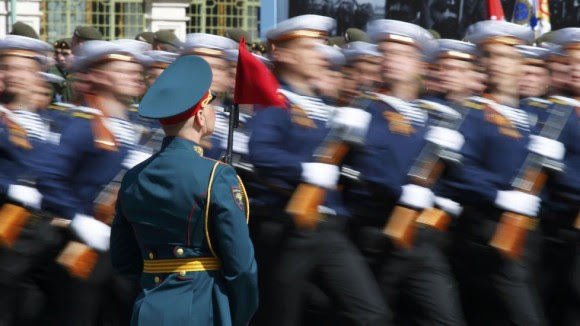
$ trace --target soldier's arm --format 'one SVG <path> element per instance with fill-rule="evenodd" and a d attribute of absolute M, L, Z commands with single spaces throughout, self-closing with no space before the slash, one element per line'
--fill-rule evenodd
<path fill-rule="evenodd" d="M 41 168 L 37 181 L 38 190 L 43 194 L 43 208 L 51 211 L 70 219 L 76 214 L 79 206 L 78 194 L 74 193 L 72 187 L 73 179 L 73 175 L 81 159 L 83 154 L 93 147 L 90 125 L 82 118 L 78 118 L 70 121 L 70 123 L 62 133 L 59 146 L 51 146 L 50 151 L 47 152 L 45 163 Z"/>
<path fill-rule="evenodd" d="M 301 159 L 285 149 L 286 143 L 293 140 L 287 139 L 287 128 L 291 127 L 291 123 L 288 112 L 280 108 L 273 107 L 258 112 L 254 118 L 253 125 L 260 126 L 253 129 L 249 144 L 249 151 L 251 163 L 262 173 L 267 176 L 279 177 L 288 180 L 300 180 L 302 171 Z"/>
<path fill-rule="evenodd" d="M 232 320 L 232 325 L 237 326 L 247 325 L 258 306 L 257 269 L 253 246 L 249 236 L 242 190 L 238 182 L 234 169 L 226 165 L 218 167 L 211 192 L 210 221 L 210 235 L 215 252 L 222 261 L 223 271 L 226 280 Z"/>
<path fill-rule="evenodd" d="M 113 222 L 111 230 L 110 247 L 111 262 L 114 269 L 121 274 L 128 275 L 140 275 L 143 268 L 143 261 L 141 252 L 133 230 L 125 215 L 121 199 L 118 199 L 116 206 L 116 215 Z"/>

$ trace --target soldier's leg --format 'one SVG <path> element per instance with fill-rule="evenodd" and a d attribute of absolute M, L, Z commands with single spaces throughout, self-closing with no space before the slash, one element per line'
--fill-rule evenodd
<path fill-rule="evenodd" d="M 537 234 L 534 232 L 529 232 L 526 241 L 526 248 L 523 256 L 521 260 L 514 260 L 501 257 L 500 263 L 497 267 L 492 276 L 493 287 L 497 291 L 499 298 L 505 309 L 510 322 L 515 325 L 545 325 L 542 307 L 537 293 L 536 286 L 530 262 L 537 254 L 536 242 Z"/>
<path fill-rule="evenodd" d="M 411 268 L 405 278 L 404 287 L 407 296 L 415 307 L 411 307 L 411 311 L 416 312 L 411 318 L 414 319 L 416 324 L 425 325 L 463 325 L 465 324 L 460 304 L 456 282 L 452 275 L 450 266 L 440 247 L 436 244 L 432 242 L 418 243 L 413 250 L 413 263 Z M 440 231 L 427 229 L 421 232 L 438 233 Z M 434 237 L 444 236 L 444 233 L 433 234 Z"/>
<path fill-rule="evenodd" d="M 276 262 L 271 271 L 271 281 L 267 284 L 261 285 L 266 287 L 268 302 L 267 301 L 268 309 L 264 312 L 268 315 L 263 318 L 269 321 L 265 325 L 297 326 L 301 324 L 304 299 L 303 301 L 304 291 L 308 279 L 313 269 L 316 252 L 316 241 L 317 233 L 313 231 L 303 231 L 295 230 L 290 232 L 284 241 L 282 249 L 278 252 L 278 256 Z"/>
<path fill-rule="evenodd" d="M 365 260 L 360 253 L 348 239 L 341 232 L 332 230 L 322 230 L 320 234 L 321 240 L 317 262 L 316 272 L 319 279 L 321 288 L 338 304 L 338 310 L 346 319 L 348 325 L 386 325 L 390 323 L 390 313 L 382 297 L 377 284 Z"/>

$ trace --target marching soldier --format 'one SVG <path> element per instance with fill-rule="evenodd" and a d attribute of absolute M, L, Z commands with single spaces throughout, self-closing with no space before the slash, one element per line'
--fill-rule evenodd
<path fill-rule="evenodd" d="M 36 285 L 29 283 L 28 274 L 34 265 L 39 248 L 36 237 L 38 229 L 23 225 L 20 233 L 15 240 L 11 240 L 7 227 L 10 223 L 10 212 L 3 208 L 14 205 L 34 210 L 39 209 L 42 196 L 34 187 L 40 166 L 44 164 L 45 155 L 48 148 L 58 136 L 53 134 L 50 123 L 43 114 L 44 106 L 50 97 L 50 91 L 39 73 L 47 61 L 46 52 L 48 44 L 36 39 L 15 35 L 10 35 L 0 41 L 0 74 L 3 87 L 0 97 L 0 117 L 0 204 L 1 208 L 0 221 L 3 225 L 0 237 L 0 272 L 1 276 L 0 305 L 4 322 L 8 325 L 21 325 L 34 324 L 41 304 L 28 296 Z M 50 236 L 47 232 L 42 236 Z"/>
<path fill-rule="evenodd" d="M 393 20 L 375 20 L 368 25 L 368 32 L 382 54 L 381 73 L 383 84 L 381 93 L 374 93 L 361 101 L 363 106 L 372 116 L 365 146 L 352 152 L 348 161 L 349 167 L 356 171 L 358 180 L 345 190 L 350 211 L 355 217 L 353 221 L 356 225 L 355 239 L 375 272 L 382 292 L 389 305 L 393 307 L 408 307 L 409 311 L 398 310 L 397 321 L 402 322 L 409 318 L 420 324 L 429 324 L 434 321 L 444 325 L 462 325 L 463 321 L 457 293 L 448 263 L 441 247 L 446 234 L 428 226 L 417 227 L 412 223 L 411 228 L 417 228 L 417 234 L 413 243 L 403 244 L 393 237 L 387 238 L 383 229 L 388 225 L 399 223 L 399 211 L 412 212 L 433 208 L 435 196 L 429 186 L 418 184 L 406 174 L 416 158 L 427 144 L 426 139 L 442 147 L 447 147 L 441 138 L 455 144 L 449 149 L 456 151 L 461 144 L 461 135 L 450 129 L 441 136 L 441 130 L 431 130 L 427 133 L 427 113 L 410 102 L 418 98 L 420 87 L 419 80 L 425 72 L 422 57 L 432 41 L 431 35 L 420 26 Z M 401 306 L 402 301 L 410 304 Z"/>
<path fill-rule="evenodd" d="M 101 211 L 95 208 L 114 205 L 114 200 L 100 202 L 101 194 L 114 184 L 115 178 L 123 169 L 127 169 L 144 159 L 147 155 L 135 149 L 136 135 L 132 125 L 128 120 L 128 107 L 133 98 L 142 95 L 144 88 L 142 77 L 142 64 L 144 57 L 120 45 L 104 41 L 86 41 L 76 59 L 80 69 L 87 73 L 91 82 L 91 93 L 83 94 L 85 106 L 75 108 L 62 133 L 59 146 L 48 152 L 37 182 L 38 188 L 43 195 L 42 208 L 46 211 L 70 221 L 62 233 L 62 240 L 47 254 L 44 268 L 34 273 L 37 279 L 49 274 L 53 280 L 46 289 L 49 300 L 47 322 L 63 325 L 95 324 L 99 308 L 99 303 L 106 290 L 104 285 L 111 281 L 111 273 L 106 254 L 99 255 L 95 271 L 83 270 L 80 276 L 71 262 L 54 263 L 55 256 L 70 240 L 83 243 L 93 252 L 105 253 L 108 249 L 110 228 L 106 223 L 113 217 L 106 214 L 99 214 L 100 221 L 94 218 Z M 124 293 L 118 304 L 130 308 L 134 293 Z M 75 309 L 71 310 L 66 302 L 75 302 Z M 60 280 L 58 286 L 53 281 Z"/>
<path fill-rule="evenodd" d="M 329 131 L 327 127 L 333 109 L 316 96 L 316 89 L 312 82 L 325 64 L 324 58 L 316 48 L 322 44 L 335 23 L 332 18 L 313 15 L 305 15 L 289 19 L 268 32 L 274 69 L 281 84 L 280 94 L 284 96 L 284 105 L 269 107 L 258 111 L 253 119 L 253 127 L 249 147 L 250 159 L 257 173 L 268 185 L 267 191 L 254 194 L 254 218 L 259 219 L 257 233 L 257 258 L 261 268 L 260 280 L 262 303 L 256 325 L 301 325 L 306 283 L 312 282 L 336 303 L 337 315 L 332 315 L 330 320 L 341 319 L 350 325 L 383 325 L 389 322 L 388 312 L 370 272 L 357 250 L 347 238 L 345 231 L 347 215 L 336 188 L 339 171 L 336 165 L 318 162 L 314 155 L 318 147 L 323 145 Z M 293 192 L 312 187 L 326 192 L 325 200 L 319 205 L 310 208 L 320 219 L 316 225 L 307 225 L 297 216 L 284 212 Z M 354 120 L 344 116 L 340 125 L 351 123 L 358 127 L 361 113 L 349 110 Z M 300 197 L 297 193 L 294 203 L 298 205 L 311 196 Z M 299 187 L 300 181 L 310 185 Z"/>
<path fill-rule="evenodd" d="M 541 228 L 543 237 L 542 272 L 544 279 L 543 290 L 546 306 L 547 316 L 553 325 L 577 325 L 580 321 L 580 317 L 577 313 L 580 306 L 580 279 L 577 275 L 580 271 L 580 255 L 578 250 L 580 221 L 580 170 L 579 166 L 580 158 L 580 127 L 580 81 L 580 28 L 566 28 L 552 33 L 548 38 L 549 42 L 556 43 L 561 49 L 554 48 L 557 52 L 553 54 L 561 60 L 564 53 L 567 60 L 567 89 L 558 91 L 554 90 L 548 100 L 553 103 L 545 109 L 548 113 L 539 117 L 539 123 L 543 125 L 548 124 L 549 114 L 559 106 L 569 106 L 566 111 L 568 115 L 566 123 L 558 140 L 565 145 L 564 167 L 563 172 L 557 174 L 549 181 L 541 212 Z M 561 74 L 561 71 L 552 71 L 553 75 Z M 562 96 L 565 94 L 571 97 Z"/>
<path fill-rule="evenodd" d="M 483 21 L 470 26 L 466 35 L 467 40 L 477 45 L 483 56 L 482 60 L 488 76 L 486 95 L 482 97 L 472 97 L 465 103 L 466 116 L 460 130 L 465 137 L 465 145 L 461 148 L 462 164 L 449 170 L 439 193 L 458 202 L 465 207 L 457 222 L 455 250 L 457 273 L 468 323 L 475 325 L 485 325 L 507 322 L 517 325 L 542 325 L 544 321 L 542 310 L 532 279 L 532 259 L 536 254 L 536 233 L 530 230 L 522 243 L 522 250 L 516 253 L 504 248 L 506 232 L 501 232 L 507 218 L 517 217 L 524 221 L 537 216 L 541 201 L 537 194 L 524 192 L 511 184 L 530 152 L 528 147 L 542 157 L 553 157 L 550 146 L 540 140 L 530 143 L 530 125 L 526 112 L 518 108 L 519 100 L 518 84 L 522 73 L 522 58 L 514 45 L 530 43 L 533 39 L 533 32 L 525 27 L 501 21 Z M 525 227 L 531 229 L 531 223 Z"/>
<path fill-rule="evenodd" d="M 135 303 L 131 325 L 223 325 L 246 326 L 257 307 L 257 270 L 253 249 L 246 224 L 249 212 L 248 201 L 243 185 L 232 167 L 204 157 L 200 142 L 201 138 L 210 134 L 214 128 L 214 114 L 210 104 L 212 96 L 209 90 L 211 82 L 211 69 L 205 61 L 195 56 L 183 56 L 173 63 L 149 90 L 139 107 L 139 113 L 147 118 L 159 119 L 166 133 L 162 149 L 151 158 L 129 171 L 123 180 L 118 200 L 117 213 L 112 229 L 111 250 L 113 266 L 121 273 L 140 276 L 143 291 Z M 167 105 L 167 97 L 172 98 L 171 105 Z"/>
<path fill-rule="evenodd" d="M 340 105 L 348 105 L 363 92 L 373 91 L 380 86 L 380 79 L 379 67 L 381 56 L 376 44 L 359 41 L 347 43 L 343 49 L 343 53 L 346 59 L 346 63 L 342 70 L 343 76 L 343 88 L 341 91 Z"/>

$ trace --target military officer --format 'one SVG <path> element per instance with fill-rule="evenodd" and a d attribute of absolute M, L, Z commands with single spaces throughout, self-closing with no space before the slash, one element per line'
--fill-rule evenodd
<path fill-rule="evenodd" d="M 442 181 L 447 189 L 441 193 L 465 206 L 456 227 L 455 262 L 467 319 L 470 324 L 481 325 L 509 322 L 518 325 L 542 325 L 544 321 L 543 314 L 532 278 L 531 264 L 536 252 L 535 244 L 537 238 L 534 231 L 529 232 L 523 244 L 523 252 L 519 259 L 510 258 L 505 251 L 499 251 L 493 241 L 504 212 L 536 217 L 540 206 L 539 196 L 514 189 L 511 184 L 531 149 L 544 157 L 554 157 L 549 145 L 539 139 L 536 143 L 530 136 L 530 125 L 526 112 L 518 108 L 519 96 L 517 85 L 522 74 L 522 58 L 515 45 L 530 43 L 533 39 L 533 33 L 525 27 L 501 21 L 483 21 L 470 26 L 466 35 L 467 40 L 477 45 L 483 56 L 482 61 L 488 77 L 485 97 L 472 97 L 466 103 L 466 116 L 460 130 L 465 137 L 465 145 L 461 148 L 462 164 L 448 171 L 450 176 Z"/>
<path fill-rule="evenodd" d="M 155 33 L 146 31 L 143 32 L 135 36 L 135 40 L 146 42 L 153 45 Z"/>
<path fill-rule="evenodd" d="M 159 119 L 166 133 L 162 149 L 152 157 L 128 172 L 122 182 L 111 239 L 111 256 L 114 267 L 121 273 L 140 276 L 143 291 L 135 303 L 131 325 L 247 325 L 258 304 L 257 285 L 257 268 L 247 226 L 249 207 L 243 185 L 231 166 L 203 157 L 203 149 L 199 145 L 201 138 L 214 130 L 214 114 L 210 104 L 212 97 L 210 90 L 211 72 L 209 65 L 202 59 L 194 56 L 183 56 L 174 62 L 149 90 L 140 105 L 139 113 L 145 117 Z M 172 105 L 167 106 L 166 97 L 172 98 Z M 160 183 L 153 180 L 165 180 Z"/>
<path fill-rule="evenodd" d="M 397 206 L 419 211 L 434 207 L 434 197 L 432 189 L 413 183 L 407 175 L 409 168 L 426 144 L 426 138 L 439 144 L 437 130 L 427 132 L 427 114 L 411 102 L 418 98 L 420 87 L 419 80 L 425 72 L 425 65 L 422 58 L 432 40 L 431 34 L 419 26 L 394 20 L 376 20 L 368 24 L 367 32 L 382 54 L 381 75 L 383 85 L 381 93 L 373 93 L 371 98 L 360 102 L 372 116 L 364 147 L 353 151 L 347 161 L 350 167 L 359 173 L 357 182 L 346 189 L 345 199 L 357 225 L 356 240 L 375 272 L 382 292 L 389 305 L 397 308 L 405 299 L 413 305 L 409 308 L 413 312 L 398 310 L 397 320 L 401 322 L 410 318 L 415 322 L 428 324 L 435 320 L 442 325 L 462 325 L 463 321 L 457 293 L 448 263 L 440 245 L 445 234 L 427 226 L 419 228 L 416 241 L 407 248 L 400 245 L 394 240 L 389 241 L 382 232 L 386 223 L 395 223 Z M 462 138 L 449 129 L 448 134 L 455 138 Z"/>
<path fill-rule="evenodd" d="M 169 30 L 160 30 L 155 32 L 153 36 L 153 41 L 152 45 L 154 50 L 158 50 L 176 53 L 181 49 L 182 43 L 176 36 L 173 31 Z"/>
<path fill-rule="evenodd" d="M 264 179 L 268 185 L 267 191 L 253 194 L 255 218 L 260 219 L 255 240 L 259 245 L 258 261 L 261 267 L 261 293 L 263 298 L 257 325 L 301 325 L 306 284 L 313 283 L 339 305 L 330 320 L 338 318 L 351 325 L 383 325 L 389 322 L 388 312 L 369 271 L 362 258 L 345 234 L 346 212 L 341 202 L 340 194 L 335 190 L 338 177 L 337 165 L 316 162 L 313 153 L 321 146 L 329 130 L 327 124 L 334 109 L 317 97 L 316 88 L 312 81 L 327 63 L 316 47 L 324 42 L 335 23 L 332 18 L 314 15 L 292 17 L 267 33 L 271 48 L 271 57 L 281 86 L 280 93 L 285 99 L 285 104 L 279 107 L 273 106 L 258 111 L 253 119 L 253 127 L 249 147 L 249 157 L 258 175 Z M 304 228 L 284 211 L 291 195 L 301 181 L 326 189 L 326 200 L 316 209 L 323 218 L 314 229 Z M 354 124 L 358 119 L 351 119 Z"/>
<path fill-rule="evenodd" d="M 91 26 L 77 26 L 74 30 L 70 46 L 74 54 L 77 50 L 77 46 L 81 45 L 83 42 L 91 40 L 102 40 L 103 37 L 101 32 L 97 29 Z"/>
<path fill-rule="evenodd" d="M 12 25 L 12 28 L 9 34 L 12 35 L 18 35 L 36 39 L 40 39 L 36 31 L 29 25 L 25 23 L 21 22 L 17 22 Z"/>

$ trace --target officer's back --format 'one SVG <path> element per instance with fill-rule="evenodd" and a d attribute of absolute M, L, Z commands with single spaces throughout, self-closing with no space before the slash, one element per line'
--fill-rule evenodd
<path fill-rule="evenodd" d="M 147 93 L 138 111 L 145 117 L 160 119 L 167 135 L 159 152 L 129 171 L 123 179 L 117 202 L 117 215 L 112 227 L 111 252 L 113 265 L 121 274 L 140 275 L 143 291 L 134 305 L 132 325 L 246 325 L 257 307 L 256 264 L 247 226 L 247 198 L 242 184 L 232 167 L 204 157 L 199 140 L 213 130 L 213 109 L 207 107 L 212 97 L 208 90 L 211 79 L 210 66 L 198 57 L 186 56 L 177 60 Z M 180 88 L 174 84 L 175 80 L 179 83 L 187 74 L 192 75 L 192 69 L 199 78 L 194 83 L 197 92 L 186 85 Z M 168 88 L 172 93 L 174 108 L 161 105 Z"/>

